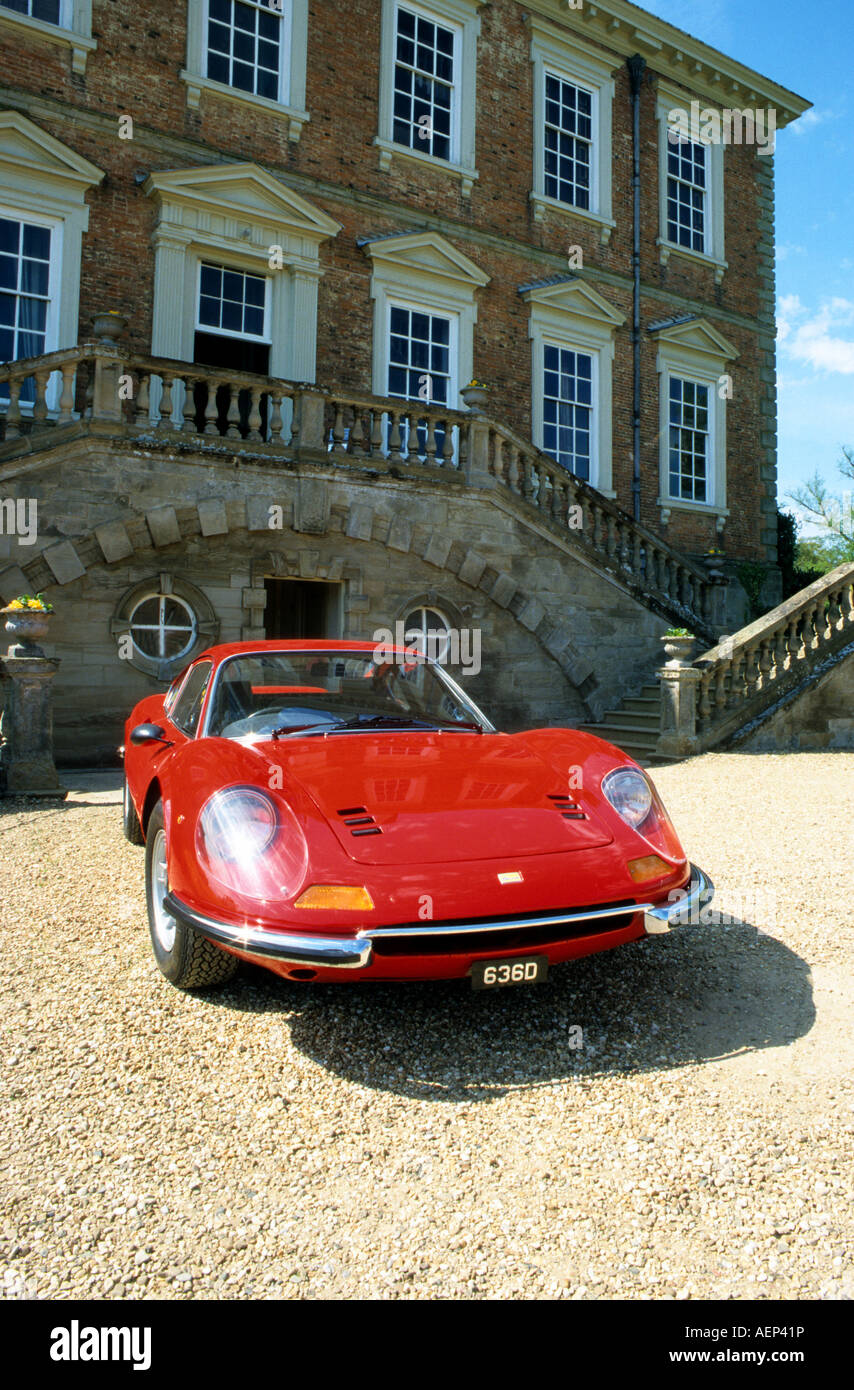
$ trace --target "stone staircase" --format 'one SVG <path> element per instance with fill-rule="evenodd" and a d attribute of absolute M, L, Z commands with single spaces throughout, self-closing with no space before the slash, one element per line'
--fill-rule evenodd
<path fill-rule="evenodd" d="M 663 761 L 655 755 L 660 734 L 661 718 L 661 692 L 658 683 L 654 682 L 642 686 L 638 692 L 624 698 L 616 709 L 607 711 L 599 722 L 580 725 L 581 730 L 593 734 L 621 748 L 642 765 Z"/>

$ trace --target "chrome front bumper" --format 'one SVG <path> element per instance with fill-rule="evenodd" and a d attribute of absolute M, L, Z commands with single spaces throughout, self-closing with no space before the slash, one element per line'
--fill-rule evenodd
<path fill-rule="evenodd" d="M 560 912 L 551 915 L 480 922 L 425 923 L 416 925 L 364 928 L 353 936 L 341 937 L 289 932 L 249 925 L 243 927 L 218 921 L 192 910 L 170 892 L 164 898 L 165 909 L 179 921 L 216 943 L 255 956 L 297 966 L 344 969 L 359 969 L 370 965 L 373 954 L 372 941 L 379 938 L 415 939 L 419 937 L 470 936 L 474 950 L 479 933 L 559 926 L 576 927 L 586 921 L 632 916 L 643 912 L 645 931 L 651 935 L 666 933 L 678 926 L 701 923 L 701 910 L 713 899 L 714 887 L 707 875 L 692 864 L 690 881 L 686 888 L 673 891 L 665 904 L 644 902 L 607 908 Z"/>

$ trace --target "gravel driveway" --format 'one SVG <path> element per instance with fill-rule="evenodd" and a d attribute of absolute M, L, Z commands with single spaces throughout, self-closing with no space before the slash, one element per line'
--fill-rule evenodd
<path fill-rule="evenodd" d="M 300 987 L 247 968 L 219 995 L 183 996 L 161 979 L 150 952 L 144 914 L 142 854 L 120 836 L 118 792 L 80 790 L 61 808 L 1 802 L 3 1024 L 0 1281 L 6 1297 L 292 1297 L 838 1298 L 854 1296 L 854 1137 L 852 1041 L 854 754 L 710 755 L 654 774 L 689 852 L 718 883 L 717 907 L 737 906 L 733 923 L 690 929 L 556 969 L 543 987 L 476 994 L 465 985 Z"/>

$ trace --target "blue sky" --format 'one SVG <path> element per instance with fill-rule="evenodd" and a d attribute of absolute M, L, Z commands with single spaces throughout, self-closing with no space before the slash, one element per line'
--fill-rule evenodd
<path fill-rule="evenodd" d="M 846 485 L 835 470 L 843 443 L 854 448 L 854 82 L 851 71 L 854 52 L 854 4 L 847 0 L 731 0 L 642 0 L 642 7 L 712 45 L 813 102 L 815 108 L 778 136 L 776 153 L 779 353 L 779 492 L 781 498 L 817 470 L 841 492 Z"/>

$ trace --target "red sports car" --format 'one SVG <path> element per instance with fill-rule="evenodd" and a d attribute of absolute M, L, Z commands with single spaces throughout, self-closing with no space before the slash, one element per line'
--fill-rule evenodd
<path fill-rule="evenodd" d="M 542 981 L 551 966 L 699 919 L 714 890 L 707 876 L 689 863 L 650 779 L 626 754 L 597 738 L 568 729 L 542 728 L 512 735 L 499 733 L 439 664 L 410 649 L 340 641 L 271 641 L 214 647 L 198 657 L 167 691 L 138 703 L 126 726 L 123 830 L 132 843 L 145 844 L 147 904 L 153 952 L 166 979 L 186 990 L 225 982 L 246 959 L 294 981 L 470 979 L 477 989 Z"/>

